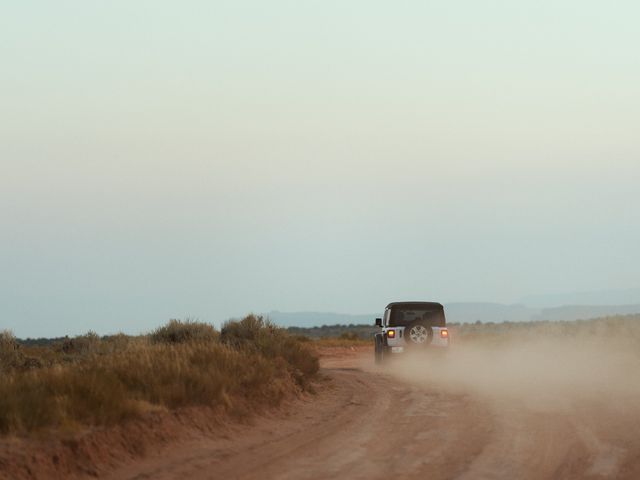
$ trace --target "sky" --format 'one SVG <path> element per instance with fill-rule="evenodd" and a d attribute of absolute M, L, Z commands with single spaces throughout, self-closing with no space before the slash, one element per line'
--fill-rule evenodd
<path fill-rule="evenodd" d="M 25 337 L 147 331 L 173 318 L 195 318 L 216 323 L 251 312 L 292 311 L 376 312 L 395 299 L 513 302 L 530 294 L 639 288 L 640 116 L 640 3 L 628 1 L 341 1 L 36 1 L 0 3 L 0 326 Z"/>

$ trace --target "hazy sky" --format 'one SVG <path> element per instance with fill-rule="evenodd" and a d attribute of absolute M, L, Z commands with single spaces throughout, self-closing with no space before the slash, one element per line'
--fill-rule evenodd
<path fill-rule="evenodd" d="M 397 299 L 515 301 L 525 294 L 638 287 L 640 258 L 640 139 L 640 3 L 628 1 L 261 1 L 36 1 L 3 2 L 0 17 L 0 326 L 23 336 L 72 335 L 92 328 L 100 333 L 145 331 L 173 317 L 190 316 L 217 322 L 249 312 L 315 310 L 359 313 L 380 311 L 387 302 Z"/>

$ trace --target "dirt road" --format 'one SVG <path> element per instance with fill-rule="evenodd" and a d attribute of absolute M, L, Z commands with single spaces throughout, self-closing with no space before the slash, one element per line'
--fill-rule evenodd
<path fill-rule="evenodd" d="M 549 408 L 542 403 L 531 404 L 509 396 L 489 397 L 470 391 L 453 391 L 437 382 L 414 382 L 399 377 L 393 367 L 375 371 L 368 353 L 332 356 L 323 358 L 323 372 L 330 379 L 317 397 L 300 401 L 285 413 L 261 419 L 252 425 L 236 428 L 223 438 L 197 440 L 113 472 L 111 479 L 259 479 L 390 478 L 470 479 L 610 478 L 640 478 L 640 421 L 635 408 L 609 410 L 588 400 L 581 404 Z"/>

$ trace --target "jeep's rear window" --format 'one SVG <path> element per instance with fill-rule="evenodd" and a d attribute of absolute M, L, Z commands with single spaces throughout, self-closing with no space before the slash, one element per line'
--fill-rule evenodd
<path fill-rule="evenodd" d="M 405 326 L 418 321 L 422 321 L 432 326 L 445 327 L 445 318 L 443 308 L 428 308 L 417 306 L 413 307 L 409 305 L 407 306 L 392 306 L 389 318 L 389 326 Z"/>

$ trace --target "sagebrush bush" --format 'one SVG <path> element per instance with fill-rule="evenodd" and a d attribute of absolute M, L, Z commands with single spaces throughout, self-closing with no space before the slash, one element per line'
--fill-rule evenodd
<path fill-rule="evenodd" d="M 183 321 L 172 319 L 165 325 L 156 329 L 150 336 L 152 343 L 167 343 L 172 344 L 196 341 L 211 342 L 218 340 L 218 333 L 212 325 L 205 323 L 187 319 Z"/>
<path fill-rule="evenodd" d="M 24 356 L 20 349 L 20 347 L 13 333 L 8 330 L 0 331 L 0 372 L 2 371 L 21 366 L 24 361 Z"/>
<path fill-rule="evenodd" d="M 98 353 L 101 343 L 100 337 L 94 331 L 90 331 L 85 334 L 76 336 L 72 338 L 65 338 L 59 348 L 66 354 L 71 355 L 84 355 Z"/>
<path fill-rule="evenodd" d="M 277 335 L 279 329 L 268 320 L 262 317 L 251 314 L 240 320 L 232 320 L 225 323 L 222 327 L 220 334 L 220 340 L 224 343 L 236 347 L 244 347 L 246 346 L 257 347 L 261 344 L 268 343 L 270 339 Z"/>
<path fill-rule="evenodd" d="M 12 331 L 8 330 L 2 330 L 0 333 L 0 350 L 4 351 L 5 348 L 16 348 L 17 344 L 17 341 Z"/>
<path fill-rule="evenodd" d="M 135 340 L 134 338 L 127 335 L 123 333 L 116 333 L 118 334 L 107 336 L 102 338 L 102 351 L 107 354 L 110 354 L 123 351 L 130 347 Z"/>
<path fill-rule="evenodd" d="M 306 379 L 314 375 L 319 369 L 319 360 L 304 343 L 291 336 L 283 329 L 275 325 L 261 316 L 250 315 L 239 321 L 229 321 L 223 325 L 220 335 L 220 341 L 225 344 L 240 349 L 247 349 L 259 352 L 268 358 L 283 358 L 289 367 L 291 373 L 301 386 L 305 385 Z"/>

